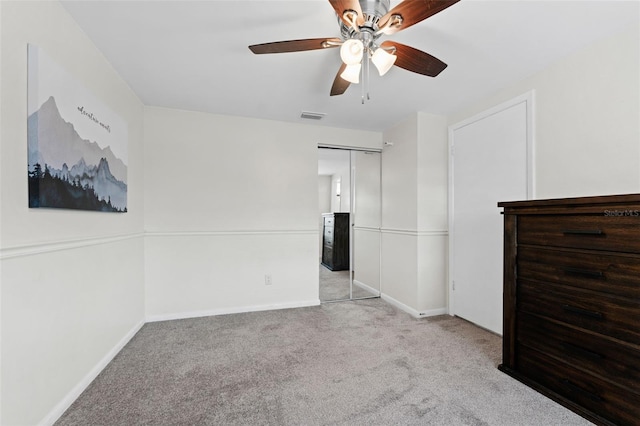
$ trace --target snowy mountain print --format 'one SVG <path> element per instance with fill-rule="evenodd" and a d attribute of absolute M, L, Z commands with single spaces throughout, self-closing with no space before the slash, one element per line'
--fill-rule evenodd
<path fill-rule="evenodd" d="M 121 212 L 127 212 L 127 166 L 123 161 L 116 157 L 109 147 L 101 148 L 97 143 L 80 137 L 73 124 L 68 122 L 61 116 L 53 95 L 35 112 L 28 117 L 28 164 L 29 186 L 29 207 L 49 207 Z"/>

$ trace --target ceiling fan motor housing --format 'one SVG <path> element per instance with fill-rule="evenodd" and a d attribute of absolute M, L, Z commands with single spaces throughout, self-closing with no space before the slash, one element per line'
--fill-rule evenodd
<path fill-rule="evenodd" d="M 376 21 L 381 17 L 385 15 L 389 10 L 390 4 L 390 0 L 359 0 L 359 1 L 363 14 L 367 15 L 371 15 L 375 17 Z"/>
<path fill-rule="evenodd" d="M 378 25 L 380 18 L 388 12 L 390 7 L 390 0 L 358 0 L 361 7 L 364 19 L 364 23 L 361 25 L 360 29 L 371 33 L 372 34 L 379 30 Z M 346 25 L 342 20 L 340 16 L 338 16 L 338 21 L 340 24 L 340 28 L 343 39 L 356 38 L 357 31 L 354 29 Z"/>

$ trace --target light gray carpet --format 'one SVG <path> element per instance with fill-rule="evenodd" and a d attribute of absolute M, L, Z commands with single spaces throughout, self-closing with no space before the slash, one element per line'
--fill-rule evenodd
<path fill-rule="evenodd" d="M 319 267 L 319 291 L 320 301 L 325 302 L 329 301 L 348 300 L 350 299 L 349 283 L 349 271 L 332 271 L 321 264 Z M 353 287 L 353 298 L 356 299 L 368 297 L 375 297 L 377 296 L 363 288 L 355 285 Z"/>
<path fill-rule="evenodd" d="M 500 361 L 501 341 L 499 337 L 458 318 L 442 316 L 416 320 L 377 298 L 363 301 L 336 303 L 307 308 L 229 315 L 146 324 L 61 418 L 56 425 L 443 425 L 586 425 L 590 423 L 497 370 Z"/>

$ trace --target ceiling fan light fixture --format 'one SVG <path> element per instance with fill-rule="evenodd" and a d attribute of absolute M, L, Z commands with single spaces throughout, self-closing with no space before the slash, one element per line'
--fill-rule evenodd
<path fill-rule="evenodd" d="M 377 41 L 383 35 L 391 35 L 415 25 L 455 4 L 461 0 L 405 0 L 390 9 L 391 0 L 329 0 L 340 28 L 340 37 L 296 39 L 250 45 L 249 49 L 255 54 L 264 54 L 309 51 L 340 47 L 341 65 L 333 80 L 329 96 L 342 95 L 352 83 L 357 84 L 362 80 L 362 103 L 369 98 L 370 62 L 373 62 L 381 76 L 385 75 L 393 65 L 415 73 L 431 77 L 435 77 L 446 68 L 447 64 L 425 52 L 397 42 L 385 41 L 378 45 Z"/>
<path fill-rule="evenodd" d="M 360 75 L 361 66 L 360 62 L 356 64 L 346 66 L 344 71 L 339 76 L 346 81 L 354 84 L 358 84 Z"/>
<path fill-rule="evenodd" d="M 398 56 L 388 53 L 384 48 L 379 48 L 374 51 L 371 60 L 376 67 L 378 71 L 380 76 L 385 75 L 391 68 L 394 64 Z"/>
<path fill-rule="evenodd" d="M 355 39 L 350 39 L 345 41 L 342 45 L 340 49 L 340 55 L 343 62 L 348 66 L 353 65 L 359 64 L 362 60 L 364 50 L 364 46 L 361 40 Z"/>

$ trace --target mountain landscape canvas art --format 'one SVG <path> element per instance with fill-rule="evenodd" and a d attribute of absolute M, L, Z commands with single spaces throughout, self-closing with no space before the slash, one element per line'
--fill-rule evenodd
<path fill-rule="evenodd" d="M 104 105 L 36 46 L 29 45 L 28 136 L 28 157 L 29 207 L 63 208 L 112 212 L 127 212 L 127 129 L 123 120 Z"/>

